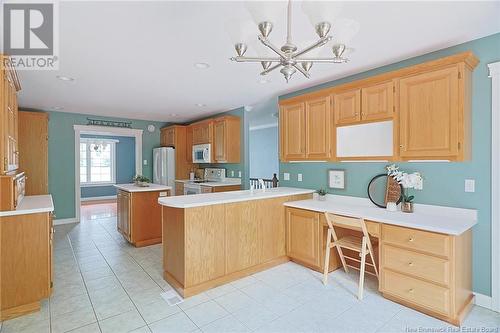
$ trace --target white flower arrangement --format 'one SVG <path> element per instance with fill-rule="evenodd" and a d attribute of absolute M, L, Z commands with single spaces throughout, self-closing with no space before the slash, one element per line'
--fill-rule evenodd
<path fill-rule="evenodd" d="M 410 189 L 423 190 L 423 179 L 422 175 L 418 172 L 416 172 L 409 174 L 400 170 L 398 166 L 393 164 L 386 167 L 388 175 L 394 178 L 398 183 L 398 184 L 402 185 L 406 192 Z M 404 202 L 410 202 L 414 199 L 413 195 L 409 196 L 407 193 L 403 193 Z"/>

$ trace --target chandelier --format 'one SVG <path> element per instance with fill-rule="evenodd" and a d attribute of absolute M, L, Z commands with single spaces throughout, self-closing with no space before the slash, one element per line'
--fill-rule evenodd
<path fill-rule="evenodd" d="M 271 57 L 248 57 L 244 56 L 248 48 L 247 44 L 243 42 L 238 42 L 234 45 L 237 55 L 236 57 L 231 57 L 230 60 L 237 62 L 252 62 L 261 63 L 263 70 L 260 74 L 264 76 L 279 68 L 287 83 L 294 74 L 298 71 L 307 78 L 310 78 L 310 69 L 314 63 L 345 63 L 349 60 L 344 56 L 346 49 L 345 43 L 335 43 L 332 47 L 333 57 L 329 58 L 309 57 L 303 57 L 308 53 L 325 45 L 334 38 L 329 34 L 331 27 L 331 23 L 327 21 L 322 21 L 314 25 L 316 33 L 319 37 L 319 40 L 301 50 L 293 43 L 291 32 L 291 24 L 292 5 L 291 0 L 289 0 L 287 8 L 287 30 L 286 43 L 280 48 L 271 43 L 268 38 L 273 28 L 273 23 L 269 21 L 263 21 L 257 24 L 260 32 L 258 39 L 261 43 L 272 51 L 277 56 Z"/>

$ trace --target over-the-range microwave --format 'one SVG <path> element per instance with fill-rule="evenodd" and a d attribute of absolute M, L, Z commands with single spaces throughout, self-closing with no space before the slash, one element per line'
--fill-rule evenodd
<path fill-rule="evenodd" d="M 192 151 L 192 155 L 193 163 L 211 163 L 211 144 L 199 144 L 197 145 L 193 145 Z"/>

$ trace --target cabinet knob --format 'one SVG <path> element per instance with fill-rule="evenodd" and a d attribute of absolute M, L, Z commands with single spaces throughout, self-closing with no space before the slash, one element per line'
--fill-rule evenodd
<path fill-rule="evenodd" d="M 408 265 L 408 266 L 413 267 L 414 265 L 414 263 L 413 262 L 409 262 Z"/>
<path fill-rule="evenodd" d="M 398 146 L 401 148 L 404 148 L 404 146 L 402 145 Z"/>
<path fill-rule="evenodd" d="M 407 291 L 410 293 L 414 293 L 414 289 L 412 288 Z"/>
<path fill-rule="evenodd" d="M 413 242 L 414 240 L 413 236 L 412 238 L 411 236 L 408 240 L 409 242 Z"/>

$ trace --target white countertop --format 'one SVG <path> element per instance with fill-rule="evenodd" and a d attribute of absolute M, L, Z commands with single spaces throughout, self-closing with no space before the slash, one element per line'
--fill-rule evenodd
<path fill-rule="evenodd" d="M 239 178 L 227 178 L 223 181 L 219 182 L 215 181 L 211 181 L 202 183 L 195 183 L 202 186 L 213 187 L 228 186 L 232 186 L 241 185 L 241 179 Z M 188 179 L 186 180 L 175 180 L 175 182 L 188 183 L 192 181 Z"/>
<path fill-rule="evenodd" d="M 477 211 L 472 209 L 467 209 L 450 207 L 416 204 L 414 206 L 414 213 L 391 212 L 373 205 L 368 199 L 353 197 L 333 195 L 328 195 L 326 201 L 320 201 L 315 199 L 299 201 L 285 202 L 285 206 L 320 212 L 329 212 L 341 215 L 363 218 L 367 220 L 383 223 L 441 233 L 453 235 L 459 235 L 471 228 L 477 223 Z"/>
<path fill-rule="evenodd" d="M 278 187 L 279 188 L 268 189 L 264 192 L 261 190 L 254 190 L 253 193 L 249 190 L 211 193 L 179 196 L 167 197 L 159 198 L 158 201 L 161 205 L 176 208 L 188 208 L 211 205 L 230 203 L 279 197 L 293 195 L 306 194 L 310 194 L 314 192 L 314 190 L 296 188 Z"/>
<path fill-rule="evenodd" d="M 25 196 L 18 205 L 15 210 L 11 211 L 0 211 L 0 217 L 5 216 L 10 216 L 28 214 L 42 213 L 46 212 L 50 212 L 54 211 L 54 207 L 51 195 L 37 195 L 33 196 Z"/>
<path fill-rule="evenodd" d="M 159 191 L 163 191 L 170 190 L 173 188 L 170 186 L 168 186 L 150 183 L 148 187 L 144 187 L 136 186 L 136 185 L 132 183 L 130 184 L 118 184 L 114 185 L 117 189 L 123 190 L 127 192 L 142 192 Z"/>

